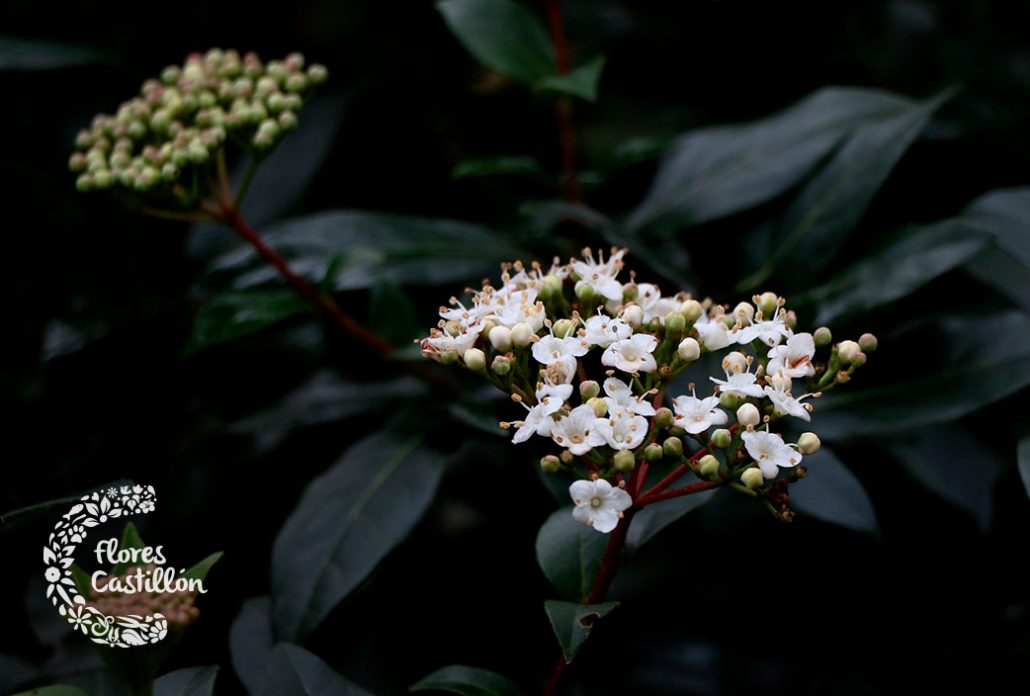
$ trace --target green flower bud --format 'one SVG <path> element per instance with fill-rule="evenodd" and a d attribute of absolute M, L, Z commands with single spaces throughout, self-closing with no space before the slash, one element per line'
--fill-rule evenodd
<path fill-rule="evenodd" d="M 540 464 L 541 470 L 545 473 L 551 474 L 556 473 L 561 470 L 562 466 L 561 462 L 558 457 L 552 454 L 548 454 L 540 459 Z"/>
<path fill-rule="evenodd" d="M 625 283 L 623 287 L 623 302 L 631 302 L 637 299 L 639 293 L 639 289 L 635 282 Z"/>
<path fill-rule="evenodd" d="M 511 361 L 507 358 L 503 356 L 495 356 L 495 357 L 491 364 L 491 368 L 494 373 L 500 376 L 504 376 L 508 374 L 511 368 Z"/>
<path fill-rule="evenodd" d="M 804 432 L 799 438 L 797 442 L 798 451 L 806 455 L 812 454 L 818 451 L 822 445 L 820 439 L 814 432 Z"/>
<path fill-rule="evenodd" d="M 866 353 L 872 352 L 876 350 L 878 346 L 878 341 L 874 334 L 866 333 L 859 338 L 858 343 L 862 351 Z"/>
<path fill-rule="evenodd" d="M 190 142 L 188 149 L 188 156 L 190 161 L 196 164 L 202 164 L 208 161 L 210 154 L 200 139 L 196 138 Z"/>
<path fill-rule="evenodd" d="M 854 367 L 858 367 L 863 365 L 867 362 L 867 357 L 865 353 L 860 351 L 853 356 L 851 363 Z"/>
<path fill-rule="evenodd" d="M 285 88 L 288 92 L 297 93 L 304 91 L 308 87 L 309 83 L 306 76 L 298 73 L 289 76 L 285 83 Z"/>
<path fill-rule="evenodd" d="M 559 319 L 553 323 L 552 327 L 554 336 L 558 338 L 565 338 L 571 334 L 575 326 L 571 320 L 567 319 Z"/>
<path fill-rule="evenodd" d="M 511 330 L 504 326 L 494 326 L 488 333 L 489 340 L 494 349 L 503 353 L 509 351 L 512 347 L 512 343 Z"/>
<path fill-rule="evenodd" d="M 681 313 L 673 312 L 665 317 L 664 324 L 667 335 L 678 336 L 684 330 L 686 321 Z"/>
<path fill-rule="evenodd" d="M 683 454 L 683 444 L 681 439 L 677 437 L 668 437 L 663 444 L 663 449 L 666 455 L 672 457 L 677 457 Z"/>
<path fill-rule="evenodd" d="M 161 177 L 163 180 L 170 183 L 174 181 L 178 178 L 180 171 L 176 165 L 168 161 L 167 163 L 163 164 L 160 171 Z"/>
<path fill-rule="evenodd" d="M 563 450 L 559 456 L 561 462 L 566 465 L 571 464 L 575 458 L 573 454 L 568 450 Z"/>
<path fill-rule="evenodd" d="M 145 137 L 147 133 L 146 125 L 141 120 L 135 119 L 126 124 L 126 134 L 133 140 L 139 140 Z"/>
<path fill-rule="evenodd" d="M 518 322 L 512 329 L 512 341 L 514 346 L 519 347 L 527 347 L 532 341 L 535 333 L 530 325 L 524 322 Z"/>
<path fill-rule="evenodd" d="M 710 454 L 707 454 L 698 461 L 698 472 L 703 478 L 710 479 L 717 477 L 720 470 L 720 463 L 717 458 Z"/>
<path fill-rule="evenodd" d="M 592 408 L 598 418 L 604 418 L 607 414 L 607 403 L 603 398 L 593 397 L 586 401 L 586 404 Z"/>
<path fill-rule="evenodd" d="M 861 354 L 861 349 L 858 343 L 852 340 L 846 340 L 838 343 L 838 355 L 843 365 L 851 364 L 857 357 L 860 352 Z"/>
<path fill-rule="evenodd" d="M 680 308 L 680 312 L 688 322 L 695 322 L 703 313 L 703 307 L 698 301 L 691 299 L 685 301 Z"/>
<path fill-rule="evenodd" d="M 614 467 L 617 471 L 624 472 L 631 471 L 635 465 L 635 457 L 632 451 L 628 450 L 620 450 L 614 454 L 613 461 Z"/>
<path fill-rule="evenodd" d="M 102 170 L 93 174 L 93 182 L 96 189 L 101 190 L 108 189 L 115 183 L 115 179 L 111 172 L 107 170 Z"/>
<path fill-rule="evenodd" d="M 581 398 L 585 401 L 598 396 L 600 389 L 598 382 L 591 380 L 580 382 L 579 391 Z"/>
<path fill-rule="evenodd" d="M 280 126 L 283 131 L 290 131 L 296 129 L 298 122 L 297 116 L 291 111 L 284 111 L 278 115 L 277 119 Z"/>
<path fill-rule="evenodd" d="M 688 337 L 681 341 L 677 349 L 677 354 L 680 359 L 686 362 L 691 362 L 697 360 L 700 356 L 700 345 L 694 338 Z"/>
<path fill-rule="evenodd" d="M 448 335 L 452 337 L 458 337 L 462 332 L 463 328 L 460 321 L 456 319 L 451 319 L 446 322 L 443 327 L 443 331 Z"/>
<path fill-rule="evenodd" d="M 656 410 L 655 419 L 655 423 L 661 428 L 668 428 L 674 423 L 674 415 L 671 409 L 666 407 L 662 407 Z"/>
<path fill-rule="evenodd" d="M 75 152 L 69 159 L 68 167 L 72 172 L 79 173 L 85 171 L 87 166 L 87 160 L 85 155 L 80 152 Z"/>
<path fill-rule="evenodd" d="M 485 370 L 486 364 L 486 357 L 483 351 L 477 348 L 471 348 L 466 350 L 463 356 L 463 360 L 466 366 L 471 370 L 477 372 L 481 372 Z"/>
<path fill-rule="evenodd" d="M 764 485 L 764 477 L 760 469 L 752 467 L 745 470 L 742 473 L 740 478 L 743 485 L 751 490 L 758 490 Z"/>
<path fill-rule="evenodd" d="M 828 345 L 832 342 L 832 334 L 829 328 L 825 327 L 818 327 L 813 334 L 813 339 L 816 347 L 822 347 Z"/>
<path fill-rule="evenodd" d="M 298 52 L 293 52 L 285 58 L 284 63 L 287 70 L 291 72 L 296 72 L 304 69 L 305 62 L 304 55 Z"/>
<path fill-rule="evenodd" d="M 575 285 L 575 293 L 577 297 L 581 302 L 585 303 L 594 302 L 596 295 L 592 287 L 586 283 L 581 281 Z"/>
<path fill-rule="evenodd" d="M 724 392 L 720 392 L 720 404 L 724 409 L 734 410 L 739 406 L 742 400 L 740 396 L 734 393 Z"/>
<path fill-rule="evenodd" d="M 557 296 L 561 294 L 563 290 L 563 281 L 553 274 L 549 274 L 542 279 L 542 286 L 541 290 L 545 290 L 553 296 Z"/>
<path fill-rule="evenodd" d="M 662 446 L 657 443 L 652 442 L 646 446 L 643 452 L 643 458 L 648 461 L 656 461 L 660 459 L 664 456 L 664 450 Z"/>
<path fill-rule="evenodd" d="M 87 173 L 85 173 L 76 178 L 76 188 L 81 192 L 87 192 L 93 190 L 94 184 L 93 176 Z"/>
<path fill-rule="evenodd" d="M 721 428 L 713 431 L 711 435 L 711 445 L 718 448 L 728 448 L 732 442 L 732 435 L 729 430 Z"/>
<path fill-rule="evenodd" d="M 757 407 L 750 403 L 745 403 L 737 409 L 736 414 L 737 421 L 740 425 L 745 427 L 758 425 L 761 421 L 761 415 Z"/>
<path fill-rule="evenodd" d="M 328 78 L 328 71 L 325 66 L 318 64 L 312 64 L 307 70 L 307 75 L 308 79 L 312 85 L 318 85 L 324 83 Z"/>
<path fill-rule="evenodd" d="M 759 296 L 757 300 L 757 304 L 762 313 L 763 317 L 770 318 L 774 316 L 778 309 L 778 296 L 774 293 L 767 291 Z"/>

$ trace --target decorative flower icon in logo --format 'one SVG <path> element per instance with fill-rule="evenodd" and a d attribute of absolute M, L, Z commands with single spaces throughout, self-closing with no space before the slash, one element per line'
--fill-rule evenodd
<path fill-rule="evenodd" d="M 156 506 L 156 494 L 153 487 L 132 484 L 84 495 L 57 523 L 43 550 L 43 558 L 46 568 L 44 575 L 47 583 L 46 594 L 61 616 L 95 643 L 118 647 L 131 647 L 156 643 L 164 639 L 168 632 L 168 622 L 164 614 L 111 616 L 88 604 L 77 588 L 72 571 L 75 549 L 86 539 L 87 530 L 114 519 L 153 511 Z"/>

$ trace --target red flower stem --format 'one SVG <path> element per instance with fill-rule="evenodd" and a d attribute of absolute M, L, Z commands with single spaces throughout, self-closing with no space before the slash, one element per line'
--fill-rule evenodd
<path fill-rule="evenodd" d="M 703 481 L 685 486 L 656 493 L 648 493 L 638 499 L 637 504 L 642 507 L 648 505 L 665 500 L 692 494 L 701 492 L 719 487 L 722 483 L 713 481 Z"/>
<path fill-rule="evenodd" d="M 645 481 L 649 468 L 649 462 L 645 461 L 640 463 L 639 470 L 639 474 L 636 480 L 636 484 L 632 493 L 634 500 L 635 500 L 639 497 Z"/>
<path fill-rule="evenodd" d="M 562 165 L 562 176 L 564 183 L 564 199 L 569 202 L 578 203 L 582 200 L 579 187 L 576 164 L 574 119 L 573 114 L 573 102 L 571 96 L 560 96 L 555 105 Z M 571 56 L 565 32 L 560 0 L 547 0 L 546 10 L 551 40 L 555 55 L 556 71 L 559 75 L 568 73 L 571 68 Z"/>
<path fill-rule="evenodd" d="M 689 471 L 689 466 L 686 464 L 681 464 L 660 481 L 651 488 L 644 492 L 643 497 L 648 498 L 663 491 Z M 696 462 L 710 452 L 706 446 L 700 450 L 689 458 L 688 462 Z M 738 424 L 734 423 L 729 429 L 732 434 L 736 432 L 738 428 Z"/>

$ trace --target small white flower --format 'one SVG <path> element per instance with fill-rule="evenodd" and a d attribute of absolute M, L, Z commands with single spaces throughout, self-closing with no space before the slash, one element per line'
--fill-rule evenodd
<path fill-rule="evenodd" d="M 744 372 L 726 372 L 727 377 L 726 380 L 721 380 L 714 377 L 708 377 L 711 381 L 719 386 L 719 391 L 727 393 L 750 397 L 761 397 L 763 393 L 762 387 L 756 384 L 756 377 L 755 373 L 746 371 Z"/>
<path fill-rule="evenodd" d="M 603 260 L 603 255 L 599 254 L 599 260 L 595 262 L 590 249 L 583 249 L 584 260 L 572 260 L 571 269 L 581 278 L 579 282 L 588 285 L 595 293 L 604 297 L 609 300 L 621 300 L 623 296 L 623 285 L 615 279 L 622 266 L 622 260 L 625 250 L 613 252 L 607 262 Z"/>
<path fill-rule="evenodd" d="M 643 322 L 647 323 L 656 318 L 664 322 L 665 317 L 672 312 L 678 310 L 682 304 L 681 300 L 674 297 L 662 297 L 658 286 L 646 283 L 642 283 L 637 285 L 638 291 L 636 301 L 641 307 L 643 311 Z"/>
<path fill-rule="evenodd" d="M 532 345 L 532 355 L 537 361 L 546 366 L 557 363 L 561 365 L 562 374 L 570 375 L 575 372 L 577 364 L 577 358 L 587 354 L 591 345 L 584 339 L 574 334 L 561 338 L 551 335 L 545 336 Z"/>
<path fill-rule="evenodd" d="M 764 477 L 768 479 L 776 478 L 779 468 L 791 468 L 796 466 L 802 461 L 802 455 L 784 442 L 780 435 L 763 431 L 744 432 L 741 436 L 748 453 L 760 468 Z"/>
<path fill-rule="evenodd" d="M 694 324 L 702 343 L 708 351 L 719 350 L 728 346 L 736 340 L 734 334 L 726 325 L 721 314 L 713 318 L 703 313 Z"/>
<path fill-rule="evenodd" d="M 585 324 L 586 330 L 585 340 L 592 345 L 596 345 L 606 349 L 612 342 L 629 338 L 633 332 L 632 328 L 624 321 L 616 317 L 611 317 L 600 313 L 587 320 Z"/>
<path fill-rule="evenodd" d="M 642 443 L 648 431 L 648 421 L 644 417 L 626 412 L 621 413 L 609 418 L 598 418 L 593 426 L 601 435 L 610 447 L 617 450 L 628 449 L 634 449 Z"/>
<path fill-rule="evenodd" d="M 675 414 L 674 423 L 691 434 L 697 434 L 707 430 L 713 425 L 726 423 L 728 419 L 727 414 L 717 407 L 720 399 L 716 396 L 699 399 L 694 396 L 682 395 L 673 399 L 673 409 Z"/>
<path fill-rule="evenodd" d="M 652 372 L 657 369 L 657 364 L 652 354 L 658 344 L 657 338 L 651 334 L 642 333 L 633 335 L 629 338 L 614 342 L 607 348 L 602 356 L 602 362 L 605 366 L 614 367 L 627 373 Z"/>
<path fill-rule="evenodd" d="M 441 307 L 439 313 L 442 318 L 449 321 L 453 320 L 457 321 L 464 327 L 479 323 L 493 311 L 490 305 L 485 299 L 484 293 L 477 293 L 473 296 L 472 307 L 467 307 L 455 297 L 450 299 L 451 308 Z"/>
<path fill-rule="evenodd" d="M 609 533 L 617 526 L 624 510 L 628 509 L 632 504 L 632 497 L 619 487 L 614 487 L 602 478 L 594 481 L 579 480 L 570 484 L 569 493 L 575 505 L 572 515 L 575 519 L 592 527 L 598 532 Z"/>
<path fill-rule="evenodd" d="M 421 341 L 421 354 L 439 361 L 441 355 L 450 351 L 456 352 L 460 356 L 473 347 L 482 329 L 482 324 L 477 324 L 468 327 L 465 331 L 456 336 L 452 336 L 437 329 L 433 329 L 430 336 Z"/>
<path fill-rule="evenodd" d="M 544 304 L 536 301 L 537 290 L 530 288 L 519 290 L 506 288 L 493 295 L 490 302 L 490 312 L 487 317 L 502 325 L 510 328 L 519 323 L 527 323 L 535 332 L 542 327 L 545 316 Z"/>
<path fill-rule="evenodd" d="M 806 377 L 814 375 L 814 367 L 811 362 L 815 352 L 815 346 L 813 336 L 809 333 L 799 333 L 790 337 L 785 344 L 775 346 L 767 353 L 770 360 L 766 369 L 768 374 L 775 374 L 780 371 L 792 378 Z"/>
<path fill-rule="evenodd" d="M 524 404 L 528 412 L 525 420 L 514 422 L 517 429 L 511 441 L 517 444 L 527 441 L 534 434 L 545 436 L 550 436 L 554 422 L 552 415 L 558 411 L 571 394 L 573 389 L 571 385 L 559 385 L 543 384 L 538 387 L 536 394 L 537 404 L 530 408 Z"/>
<path fill-rule="evenodd" d="M 655 416 L 655 410 L 652 404 L 641 397 L 633 395 L 631 387 L 626 383 L 614 378 L 608 378 L 604 384 L 604 390 L 607 396 L 603 398 L 607 405 L 609 413 L 614 415 L 624 411 L 637 415 L 646 416 Z"/>
<path fill-rule="evenodd" d="M 770 347 L 780 345 L 782 338 L 791 336 L 791 332 L 781 316 L 776 316 L 772 319 L 757 321 L 739 331 L 737 339 L 738 343 L 745 345 L 757 338 Z"/>
<path fill-rule="evenodd" d="M 776 410 L 784 414 L 800 418 L 809 422 L 811 418 L 809 411 L 812 406 L 801 403 L 803 399 L 813 396 L 812 394 L 806 394 L 794 399 L 791 393 L 791 379 L 782 372 L 778 372 L 764 389 L 764 393 L 772 402 Z"/>
<path fill-rule="evenodd" d="M 581 405 L 572 410 L 569 415 L 559 420 L 551 426 L 551 437 L 558 445 L 566 448 L 574 455 L 584 455 L 596 446 L 603 446 L 606 442 L 602 434 L 595 429 L 596 414 L 592 407 L 587 405 Z"/>

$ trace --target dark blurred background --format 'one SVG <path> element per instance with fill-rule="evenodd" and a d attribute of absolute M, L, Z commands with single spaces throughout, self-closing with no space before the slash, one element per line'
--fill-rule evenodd
<path fill-rule="evenodd" d="M 320 171 L 290 203 L 289 212 L 353 208 L 475 220 L 504 230 L 524 199 L 551 195 L 534 182 L 488 179 L 455 182 L 449 172 L 463 158 L 500 154 L 533 156 L 555 170 L 558 157 L 552 109 L 521 86 L 484 72 L 447 31 L 431 2 L 336 1 L 260 5 L 249 3 L 3 3 L 0 30 L 5 36 L 90 46 L 102 56 L 86 65 L 52 70 L 0 71 L 0 188 L 5 216 L 2 287 L 6 307 L 0 367 L 0 414 L 6 452 L 0 510 L 13 509 L 124 477 L 155 484 L 161 503 L 141 530 L 184 563 L 224 548 L 195 623 L 168 668 L 221 663 L 218 693 L 243 693 L 230 667 L 227 634 L 244 598 L 268 593 L 270 542 L 306 484 L 374 423 L 370 417 L 306 427 L 265 448 L 240 422 L 277 404 L 319 368 L 355 369 L 360 353 L 304 324 L 183 359 L 206 257 L 232 234 L 139 218 L 102 197 L 78 196 L 66 164 L 75 133 L 97 112 L 112 110 L 165 65 L 211 46 L 255 50 L 268 59 L 298 50 L 331 70 L 321 107 Z M 1023 563 L 1030 508 L 1014 468 L 999 478 L 990 527 L 927 492 L 887 457 L 859 442 L 837 452 L 858 470 L 876 508 L 881 533 L 866 536 L 803 518 L 786 527 L 741 500 L 720 501 L 681 521 L 640 554 L 615 587 L 625 604 L 587 645 L 574 688 L 579 693 L 717 694 L 722 693 L 865 694 L 905 688 L 961 693 L 1019 693 L 1030 653 L 1030 580 Z M 568 32 L 576 55 L 608 54 L 598 103 L 576 105 L 583 168 L 601 170 L 610 144 L 635 137 L 659 140 L 699 125 L 747 120 L 766 115 L 827 84 L 872 86 L 922 98 L 956 83 L 964 88 L 902 161 L 869 214 L 873 225 L 931 221 L 954 214 L 985 190 L 1030 183 L 1030 4 L 997 1 L 686 2 L 566 1 Z M 403 693 L 409 684 L 445 663 L 474 664 L 505 673 L 532 690 L 548 672 L 556 653 L 540 602 L 552 592 L 534 562 L 533 539 L 555 503 L 537 481 L 533 452 L 498 445 L 480 463 L 456 465 L 420 528 L 316 634 L 308 646 L 344 674 L 378 694 Z M 38 550 L 52 522 L 45 516 L 1 536 L 2 654 L 56 671 L 90 667 L 66 633 L 46 632 Z M 653 158 L 621 170 L 587 198 L 617 217 L 641 200 L 657 164 Z M 967 421 L 980 434 L 1030 421 L 1018 394 Z M 427 325 L 445 293 L 410 293 Z M 496 500 L 497 490 L 526 489 L 525 508 L 513 514 Z M 731 288 L 734 281 L 713 279 L 707 293 Z M 356 292 L 351 305 L 364 314 L 368 298 Z"/>

